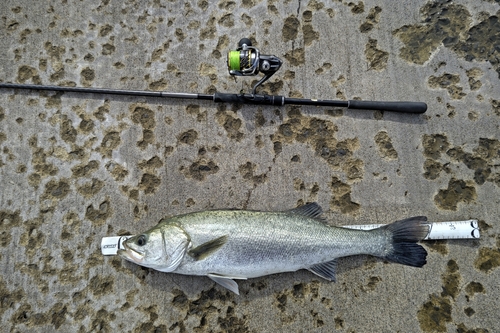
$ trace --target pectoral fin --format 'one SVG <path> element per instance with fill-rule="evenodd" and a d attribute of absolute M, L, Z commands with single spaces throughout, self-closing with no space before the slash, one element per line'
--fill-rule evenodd
<path fill-rule="evenodd" d="M 233 292 L 238 295 L 239 295 L 239 291 L 237 283 L 233 280 L 233 277 L 216 274 L 208 274 L 207 276 L 215 282 L 222 286 L 223 287 Z M 241 279 L 245 279 L 247 278 L 235 277 L 234 278 Z"/>
<path fill-rule="evenodd" d="M 225 235 L 220 237 L 204 243 L 188 251 L 188 254 L 196 260 L 201 260 L 207 257 L 218 250 L 221 247 L 226 243 L 228 237 L 229 236 Z"/>
<path fill-rule="evenodd" d="M 323 263 L 314 265 L 308 268 L 308 270 L 317 275 L 327 280 L 335 282 L 336 280 L 336 276 L 337 260 L 335 259 L 328 262 Z"/>

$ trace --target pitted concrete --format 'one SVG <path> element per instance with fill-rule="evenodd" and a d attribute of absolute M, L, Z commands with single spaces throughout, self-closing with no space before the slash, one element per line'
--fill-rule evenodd
<path fill-rule="evenodd" d="M 1 247 L 0 314 L 4 332 L 221 332 L 496 332 L 498 325 L 499 214 L 500 159 L 499 6 L 497 2 L 437 1 L 244 1 L 41 1 L 1 1 L 0 81 L 7 82 L 198 93 L 250 91 L 257 78 L 232 78 L 226 71 L 226 52 L 236 47 L 240 38 L 249 37 L 264 54 L 273 54 L 284 60 L 283 67 L 259 92 L 304 98 L 424 101 L 430 106 L 424 115 L 309 107 L 235 106 L 202 101 L 11 90 L 0 90 L 0 209 Z M 102 257 L 99 247 L 101 237 L 136 233 L 155 225 L 162 217 L 213 208 L 239 208 L 263 210 L 283 210 L 317 200 L 333 225 L 384 223 L 415 215 L 427 215 L 430 221 L 479 219 L 482 239 L 423 242 L 429 253 L 427 265 L 419 270 L 364 256 L 339 259 L 338 283 L 326 282 L 306 271 L 275 275 L 239 282 L 241 295 L 234 295 L 205 278 L 162 273 L 127 263 L 117 257 Z"/>

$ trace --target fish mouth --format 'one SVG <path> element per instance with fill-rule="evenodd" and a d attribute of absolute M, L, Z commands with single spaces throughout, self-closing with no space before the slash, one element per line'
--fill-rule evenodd
<path fill-rule="evenodd" d="M 136 251 L 125 244 L 123 244 L 123 249 L 117 250 L 117 254 L 123 258 L 129 261 L 140 264 L 143 260 L 144 259 L 144 255 Z"/>

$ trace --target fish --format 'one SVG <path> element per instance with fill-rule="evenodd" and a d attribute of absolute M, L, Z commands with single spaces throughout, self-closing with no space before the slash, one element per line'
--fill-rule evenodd
<path fill-rule="evenodd" d="M 239 295 L 239 289 L 235 280 L 244 280 L 268 275 L 305 269 L 329 281 L 336 281 L 337 258 L 361 254 L 379 257 L 388 261 L 419 268 L 426 264 L 427 251 L 417 242 L 425 238 L 429 231 L 429 224 L 425 216 L 418 216 L 405 219 L 371 230 L 357 230 L 332 226 L 321 217 L 322 209 L 318 204 L 313 202 L 293 209 L 275 212 L 231 209 L 227 210 L 208 210 L 184 214 L 162 219 L 156 226 L 142 233 L 127 239 L 117 254 L 124 259 L 139 265 L 163 272 L 168 272 L 186 275 L 207 276 L 221 286 Z"/>

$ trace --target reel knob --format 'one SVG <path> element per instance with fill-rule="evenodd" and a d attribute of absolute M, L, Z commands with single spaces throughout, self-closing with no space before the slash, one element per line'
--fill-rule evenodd
<path fill-rule="evenodd" d="M 261 66 L 260 67 L 261 71 L 265 72 L 270 70 L 271 68 L 271 63 L 270 65 L 269 61 L 265 60 L 261 62 Z"/>
<path fill-rule="evenodd" d="M 244 48 L 244 45 L 248 46 L 252 46 L 252 43 L 250 39 L 246 38 L 242 38 L 238 43 L 238 47 L 240 48 Z"/>

